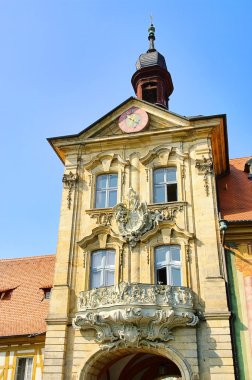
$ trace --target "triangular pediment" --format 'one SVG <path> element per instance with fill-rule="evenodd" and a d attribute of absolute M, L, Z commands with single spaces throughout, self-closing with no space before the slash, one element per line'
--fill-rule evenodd
<path fill-rule="evenodd" d="M 225 115 L 221 115 L 186 117 L 178 115 L 160 107 L 139 99 L 131 97 L 78 134 L 72 135 L 49 138 L 49 142 L 64 164 L 67 154 L 77 154 L 91 144 L 95 144 L 102 152 L 105 147 L 110 147 L 112 142 L 116 142 L 116 146 L 121 142 L 125 144 L 125 139 L 129 138 L 132 142 L 137 140 L 145 135 L 150 137 L 156 135 L 167 133 L 177 138 L 187 137 L 196 132 L 199 137 L 202 130 L 203 136 L 207 133 L 207 135 L 212 134 L 213 151 L 215 151 L 215 156 L 219 155 L 215 160 L 215 171 L 218 175 L 225 172 L 228 165 L 228 158 L 226 140 L 226 120 Z M 124 131 L 119 127 L 119 119 L 121 115 L 133 107 L 137 107 L 140 114 L 147 114 L 148 122 L 145 127 L 133 132 L 132 130 Z M 129 112 L 124 119 L 128 118 Z M 225 145 L 225 150 L 222 149 Z"/>
<path fill-rule="evenodd" d="M 129 109 L 134 106 L 143 109 L 148 115 L 149 120 L 148 125 L 141 133 L 153 131 L 171 127 L 182 126 L 184 127 L 189 126 L 190 123 L 188 119 L 172 113 L 166 110 L 141 100 L 134 98 L 130 98 L 102 118 L 80 133 L 81 139 L 86 139 L 99 138 L 111 136 L 122 135 L 128 135 L 120 129 L 119 124 L 119 118 L 121 114 Z"/>

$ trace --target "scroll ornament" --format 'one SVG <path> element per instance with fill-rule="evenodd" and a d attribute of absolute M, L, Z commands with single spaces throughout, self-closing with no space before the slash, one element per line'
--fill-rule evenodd
<path fill-rule="evenodd" d="M 158 207 L 154 210 L 148 209 L 146 202 L 140 202 L 138 197 L 135 191 L 131 187 L 128 196 L 128 207 L 123 203 L 119 203 L 114 207 L 115 219 L 117 223 L 120 234 L 125 238 L 130 246 L 134 247 L 140 239 L 143 234 L 152 229 L 162 221 L 174 221 L 175 215 L 177 211 L 181 211 L 183 207 L 182 205 L 176 206 L 162 206 Z"/>

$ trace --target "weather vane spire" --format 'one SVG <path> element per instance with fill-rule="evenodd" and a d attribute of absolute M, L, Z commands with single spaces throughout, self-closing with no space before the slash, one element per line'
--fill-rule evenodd
<path fill-rule="evenodd" d="M 153 24 L 153 17 L 154 16 L 150 15 L 150 19 L 151 23 L 150 27 L 148 29 L 149 34 L 148 37 L 149 43 L 149 47 L 148 52 L 151 52 L 156 50 L 154 46 L 155 36 L 155 28 Z"/>

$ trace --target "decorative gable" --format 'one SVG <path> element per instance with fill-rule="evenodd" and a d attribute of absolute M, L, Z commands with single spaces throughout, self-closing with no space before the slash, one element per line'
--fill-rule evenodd
<path fill-rule="evenodd" d="M 156 106 L 134 98 L 129 98 L 128 100 L 112 111 L 83 131 L 79 135 L 82 141 L 84 139 L 98 138 L 112 136 L 118 136 L 123 135 L 127 136 L 130 134 L 122 131 L 119 126 L 119 119 L 122 114 L 126 111 L 132 107 L 137 107 L 143 110 L 148 114 L 149 120 L 148 126 L 143 130 L 138 133 L 143 133 L 166 128 L 176 127 L 190 127 L 190 123 L 189 120 L 178 115 L 173 114 L 168 111 Z"/>

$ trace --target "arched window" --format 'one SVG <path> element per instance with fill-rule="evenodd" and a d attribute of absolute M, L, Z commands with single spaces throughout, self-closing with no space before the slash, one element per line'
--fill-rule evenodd
<path fill-rule="evenodd" d="M 181 286 L 181 259 L 180 246 L 176 245 L 165 245 L 156 247 L 155 252 L 155 271 L 156 283 L 166 285 Z"/>
<path fill-rule="evenodd" d="M 115 259 L 115 250 L 98 250 L 93 252 L 91 258 L 91 269 L 90 282 L 91 288 L 96 288 L 105 286 L 109 286 L 114 284 Z"/>
<path fill-rule="evenodd" d="M 177 189 L 176 168 L 174 167 L 170 167 L 168 168 L 163 168 L 155 169 L 154 172 L 154 203 L 163 203 L 168 202 L 177 201 Z"/>
<path fill-rule="evenodd" d="M 116 174 L 101 174 L 103 175 L 98 175 L 96 178 L 96 185 L 95 204 L 95 208 L 103 208 L 112 207 L 116 205 L 117 201 L 118 176 L 117 174 Z"/>

